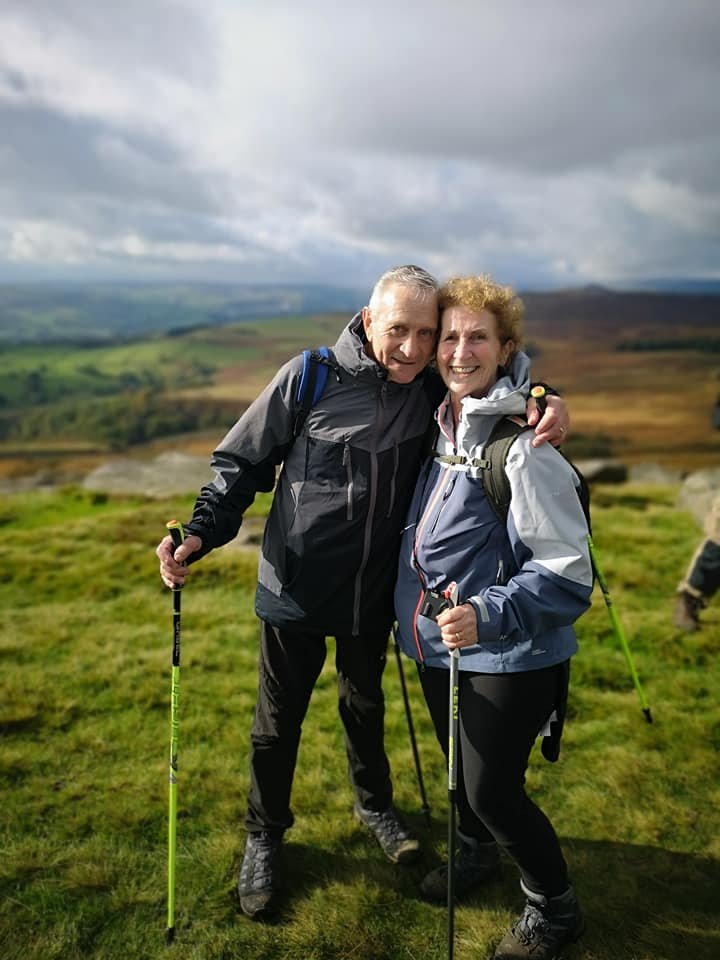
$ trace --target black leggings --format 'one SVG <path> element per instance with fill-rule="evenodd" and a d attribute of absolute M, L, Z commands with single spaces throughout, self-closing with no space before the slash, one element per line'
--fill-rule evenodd
<path fill-rule="evenodd" d="M 460 832 L 484 843 L 496 841 L 518 864 L 525 885 L 533 891 L 551 897 L 563 893 L 568 887 L 567 867 L 552 825 L 544 813 L 528 798 L 524 787 L 529 755 L 538 734 L 555 707 L 561 692 L 565 664 L 535 671 L 496 675 L 460 671 L 457 805 Z M 447 757 L 449 725 L 449 670 L 425 667 L 419 674 L 438 740 Z"/>

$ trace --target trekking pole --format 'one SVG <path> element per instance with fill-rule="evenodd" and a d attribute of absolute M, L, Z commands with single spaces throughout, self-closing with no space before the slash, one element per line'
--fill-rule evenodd
<path fill-rule="evenodd" d="M 640 701 L 642 711 L 648 723 L 652 723 L 653 719 L 633 661 L 629 646 L 610 595 L 608 587 L 598 562 L 597 553 L 591 535 L 588 533 L 587 540 L 591 559 L 604 599 L 615 635 L 621 647 L 631 674 L 632 679 Z"/>
<path fill-rule="evenodd" d="M 175 876 L 176 854 L 177 796 L 178 746 L 179 715 L 178 711 L 181 634 L 181 587 L 174 587 L 172 591 L 173 601 L 173 636 L 172 659 L 170 743 L 169 792 L 167 920 L 166 940 L 168 944 L 173 943 L 175 932 Z M 183 528 L 177 520 L 171 520 L 166 525 L 172 538 L 174 550 L 182 544 L 184 537 Z"/>
<path fill-rule="evenodd" d="M 459 651 L 456 647 L 450 653 L 449 692 L 448 779 L 448 872 L 447 895 L 447 928 L 448 960 L 452 960 L 454 953 L 455 864 L 456 830 L 456 806 L 459 716 Z M 458 587 L 453 581 L 444 593 L 451 607 L 457 605 Z"/>
<path fill-rule="evenodd" d="M 397 634 L 397 624 L 394 624 L 392 630 L 393 641 L 405 711 L 416 774 L 422 805 L 422 811 L 425 816 L 427 824 L 431 825 L 430 807 L 427 800 L 421 768 L 410 705 L 406 684 L 400 649 Z"/>

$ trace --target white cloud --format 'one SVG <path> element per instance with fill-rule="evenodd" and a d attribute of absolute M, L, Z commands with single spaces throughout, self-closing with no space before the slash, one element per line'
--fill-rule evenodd
<path fill-rule="evenodd" d="M 366 3 L 350 7 L 325 1 L 133 0 L 118 7 L 81 0 L 6 0 L 0 13 L 0 206 L 7 221 L 5 257 L 41 266 L 67 263 L 165 272 L 227 268 L 233 279 L 321 278 L 345 269 L 347 284 L 367 283 L 390 262 L 419 261 L 440 272 L 477 269 L 501 270 L 511 282 L 630 281 L 663 274 L 705 275 L 719 268 L 718 215 L 720 143 L 716 102 L 718 19 L 714 0 L 677 4 L 662 0 L 587 5 L 555 0 L 537 6 L 518 0 L 478 4 L 463 0 Z"/>

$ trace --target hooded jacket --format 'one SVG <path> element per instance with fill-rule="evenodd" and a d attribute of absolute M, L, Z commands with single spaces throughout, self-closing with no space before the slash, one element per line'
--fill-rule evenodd
<path fill-rule="evenodd" d="M 387 371 L 366 354 L 362 320 L 357 314 L 333 346 L 336 363 L 323 392 L 296 437 L 297 393 L 303 367 L 302 355 L 285 364 L 221 442 L 211 458 L 214 480 L 202 488 L 186 531 L 202 538 L 203 547 L 193 560 L 236 537 L 244 513 L 258 491 L 271 491 L 276 483 L 276 468 L 282 464 L 265 528 L 259 564 L 256 609 L 258 617 L 281 628 L 296 627 L 328 635 L 356 635 L 371 630 L 388 630 L 393 618 L 392 600 L 402 526 L 425 448 L 425 438 L 441 393 L 438 377 L 427 370 L 408 385 L 387 380 Z"/>
<path fill-rule="evenodd" d="M 460 649 L 460 669 L 489 673 L 511 673 L 551 666 L 567 660 L 578 648 L 572 624 L 589 606 L 593 580 L 587 541 L 587 524 L 576 490 L 576 474 L 562 455 L 549 444 L 532 448 L 532 432 L 526 430 L 512 445 L 505 465 L 512 497 L 506 523 L 499 520 L 485 496 L 480 467 L 429 460 L 419 477 L 404 532 L 395 598 L 401 648 L 410 656 L 431 666 L 449 667 L 449 652 L 441 642 L 439 626 L 417 612 L 424 587 L 443 590 L 454 580 L 459 586 L 459 602 L 471 602 L 476 613 L 479 643 Z M 448 395 L 437 410 L 438 434 L 437 453 L 479 460 L 495 423 L 502 416 L 524 414 L 528 385 L 529 359 L 518 352 L 507 375 L 502 376 L 484 398 L 464 397 L 456 431 Z"/>

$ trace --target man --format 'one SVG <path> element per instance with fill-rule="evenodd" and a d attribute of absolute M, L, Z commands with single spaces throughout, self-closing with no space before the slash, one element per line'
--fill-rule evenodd
<path fill-rule="evenodd" d="M 258 698 L 251 736 L 251 777 L 246 824 L 249 833 L 238 884 L 241 907 L 247 916 L 259 918 L 271 908 L 278 884 L 277 856 L 285 830 L 293 824 L 290 796 L 303 719 L 326 654 L 325 637 L 335 636 L 340 710 L 357 817 L 368 827 L 392 862 L 406 863 L 416 859 L 420 846 L 393 806 L 389 765 L 384 749 L 382 676 L 391 621 L 400 533 L 424 449 L 424 439 L 433 412 L 444 390 L 435 374 L 426 369 L 434 351 L 438 319 L 436 279 L 417 266 L 404 266 L 388 271 L 377 281 L 368 306 L 350 322 L 337 340 L 326 387 L 296 437 L 297 393 L 303 366 L 302 356 L 288 362 L 229 432 L 213 455 L 214 480 L 201 490 L 183 543 L 174 553 L 168 536 L 157 547 L 163 581 L 171 587 L 184 582 L 188 572 L 184 565 L 232 539 L 257 491 L 273 490 L 277 465 L 282 465 L 266 525 L 259 565 L 256 610 L 262 624 Z M 560 439 L 567 419 L 561 401 L 554 411 L 551 404 L 538 428 L 537 442 Z"/>

